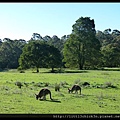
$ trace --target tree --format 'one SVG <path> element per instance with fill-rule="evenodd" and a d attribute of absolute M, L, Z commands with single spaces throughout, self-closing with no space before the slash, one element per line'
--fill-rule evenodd
<path fill-rule="evenodd" d="M 119 63 L 120 59 L 120 56 L 119 58 L 120 54 L 119 55 L 120 51 L 120 48 L 119 50 L 120 46 L 120 31 L 116 29 L 112 30 L 109 28 L 110 29 L 105 29 L 102 33 L 101 31 L 97 31 L 96 36 L 99 40 L 101 44 L 101 52 L 102 56 L 101 59 L 101 63 L 102 67 L 106 67 L 104 66 L 111 67 L 119 67 L 120 65 L 120 61 Z"/>
<path fill-rule="evenodd" d="M 38 40 L 34 41 L 31 41 L 27 44 L 24 46 L 23 51 L 19 59 L 19 68 L 23 69 L 27 69 L 32 67 L 36 67 L 37 71 L 38 72 L 39 72 L 39 68 L 42 67 L 51 67 L 53 71 L 55 69 L 53 68 L 59 66 L 60 62 L 60 58 L 61 60 L 60 56 L 58 58 L 57 54 L 60 55 L 60 54 L 58 50 L 53 46 L 49 46 L 51 45 L 46 44 L 46 42 Z"/>
<path fill-rule="evenodd" d="M 42 36 L 41 35 L 37 33 L 33 33 L 31 39 L 32 40 L 41 40 L 42 38 Z"/>
<path fill-rule="evenodd" d="M 22 54 L 22 49 L 24 45 L 26 42 L 25 41 L 23 42 L 22 43 L 20 39 L 20 41 L 18 40 L 10 40 L 9 38 L 5 38 L 2 43 L 0 47 L 0 68 L 5 69 L 3 68 L 14 69 L 12 68 L 16 69 L 17 68 L 19 64 L 18 65 L 18 60 L 20 56 L 21 52 Z"/>
<path fill-rule="evenodd" d="M 53 72 L 54 72 L 54 68 L 60 68 L 62 65 L 62 58 L 61 54 L 59 50 L 53 46 L 49 46 L 49 49 L 48 58 L 46 62 L 48 67 L 53 69 L 50 71 Z"/>
<path fill-rule="evenodd" d="M 47 42 L 51 40 L 52 38 L 49 36 L 47 35 L 43 37 L 43 40 Z"/>
<path fill-rule="evenodd" d="M 95 33 L 96 35 L 94 20 L 92 19 L 91 21 L 89 17 L 85 17 L 85 18 L 82 17 L 75 21 L 77 22 L 72 26 L 73 28 L 72 32 L 70 36 L 64 45 L 63 51 L 64 57 L 63 61 L 65 61 L 67 67 L 72 67 L 74 66 L 80 68 L 78 69 L 83 69 L 86 63 L 87 66 L 89 61 L 89 65 L 93 65 L 93 61 L 97 61 L 98 54 L 95 53 L 99 53 L 100 49 L 100 43 L 98 39 L 96 38 Z M 98 63 L 99 62 L 95 63 L 98 64 Z"/>
<path fill-rule="evenodd" d="M 120 65 L 120 36 L 115 37 L 112 41 L 112 42 L 105 46 L 102 46 L 101 51 L 101 52 L 103 56 L 103 66 L 112 67 L 119 67 Z"/>
<path fill-rule="evenodd" d="M 59 39 L 55 34 L 48 42 L 49 45 L 53 45 L 55 47 L 59 49 L 59 51 L 61 51 L 63 47 L 63 44 L 61 40 L 60 41 L 60 37 Z"/>

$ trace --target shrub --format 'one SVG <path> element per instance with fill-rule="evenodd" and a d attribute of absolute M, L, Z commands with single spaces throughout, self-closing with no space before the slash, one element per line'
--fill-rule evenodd
<path fill-rule="evenodd" d="M 23 86 L 21 82 L 17 81 L 16 83 L 15 81 L 15 85 L 16 85 L 20 88 Z"/>
<path fill-rule="evenodd" d="M 56 82 L 55 87 L 55 91 L 60 91 L 60 84 L 57 84 Z"/>

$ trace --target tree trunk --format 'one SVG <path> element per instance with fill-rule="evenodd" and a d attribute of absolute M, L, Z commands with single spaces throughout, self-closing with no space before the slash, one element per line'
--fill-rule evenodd
<path fill-rule="evenodd" d="M 81 64 L 79 64 L 79 70 L 83 70 L 83 65 Z"/>
<path fill-rule="evenodd" d="M 85 61 L 84 56 L 81 56 L 81 57 L 79 61 L 79 69 L 82 70 L 83 70 L 84 62 Z"/>
<path fill-rule="evenodd" d="M 54 69 L 53 66 L 51 72 L 54 73 Z"/>
<path fill-rule="evenodd" d="M 79 68 L 81 70 L 83 70 L 84 62 L 85 62 L 84 53 L 84 44 L 82 44 L 84 43 L 80 44 L 80 49 L 79 47 L 80 51 L 81 51 L 79 57 L 80 55 Z"/>
<path fill-rule="evenodd" d="M 39 68 L 37 68 L 37 73 L 39 73 Z"/>

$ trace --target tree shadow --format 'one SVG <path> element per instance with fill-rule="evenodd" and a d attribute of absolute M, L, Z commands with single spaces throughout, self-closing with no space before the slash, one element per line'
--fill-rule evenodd
<path fill-rule="evenodd" d="M 0 68 L 0 72 L 8 72 L 10 70 L 8 69 L 4 69 Z"/>
<path fill-rule="evenodd" d="M 95 96 L 92 94 L 81 94 L 81 96 Z"/>
<path fill-rule="evenodd" d="M 88 73 L 88 71 L 86 70 L 66 70 L 62 71 L 54 70 L 54 72 L 50 70 L 48 71 L 43 71 L 40 73 L 64 73 L 62 74 L 67 73 Z"/>
<path fill-rule="evenodd" d="M 88 71 L 82 70 L 75 70 L 71 71 L 73 70 L 69 71 L 69 69 L 67 72 L 67 70 L 63 73 L 88 73 Z"/>

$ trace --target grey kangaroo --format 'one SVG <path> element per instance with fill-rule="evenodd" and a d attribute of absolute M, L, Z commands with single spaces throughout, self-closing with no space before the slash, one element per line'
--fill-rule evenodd
<path fill-rule="evenodd" d="M 43 90 L 42 88 L 38 94 L 35 94 L 36 96 L 37 101 L 39 97 L 41 99 L 42 97 L 45 101 L 46 99 L 46 95 L 50 94 L 48 95 L 50 95 L 50 99 L 53 100 L 51 96 L 51 91 L 47 88 L 43 88 Z"/>
<path fill-rule="evenodd" d="M 71 93 L 74 91 L 76 92 L 74 93 L 78 93 L 79 90 L 81 95 L 81 88 L 78 84 L 74 84 L 76 85 L 73 85 L 71 89 L 69 88 L 68 87 L 68 92 Z"/>

